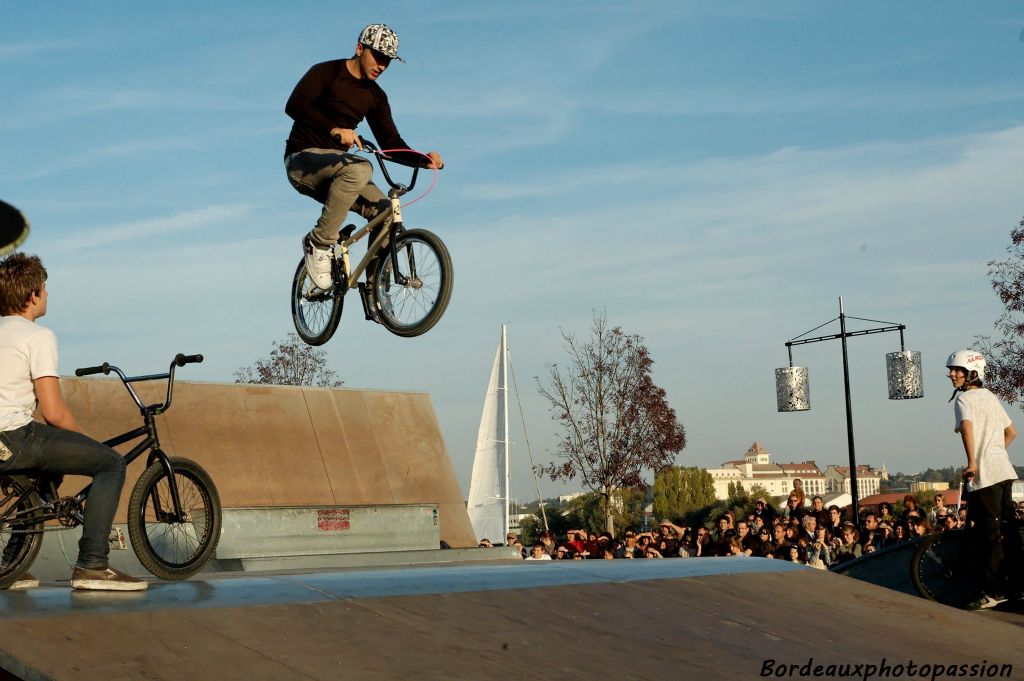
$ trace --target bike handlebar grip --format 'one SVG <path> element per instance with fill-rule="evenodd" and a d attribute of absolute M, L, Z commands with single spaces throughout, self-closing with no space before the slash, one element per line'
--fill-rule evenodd
<path fill-rule="evenodd" d="M 76 376 L 80 377 L 102 373 L 105 374 L 109 374 L 110 370 L 110 365 L 106 362 L 99 366 L 80 368 L 76 369 L 75 374 Z"/>
<path fill-rule="evenodd" d="M 175 356 L 174 362 L 176 366 L 181 367 L 187 364 L 194 363 L 200 363 L 204 361 L 204 358 L 202 354 L 186 355 L 180 353 Z"/>

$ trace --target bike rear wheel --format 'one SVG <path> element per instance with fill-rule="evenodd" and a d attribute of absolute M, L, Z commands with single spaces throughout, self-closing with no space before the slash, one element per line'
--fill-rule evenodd
<path fill-rule="evenodd" d="M 443 242 L 433 233 L 419 228 L 399 233 L 395 242 L 397 258 L 392 259 L 390 247 L 386 247 L 380 254 L 371 290 L 377 316 L 382 325 L 396 335 L 404 337 L 418 336 L 429 330 L 438 322 L 448 306 L 453 288 L 453 270 L 449 253 Z"/>
<path fill-rule="evenodd" d="M 0 567 L 0 589 L 5 589 L 15 582 L 32 564 L 38 555 L 43 539 L 43 524 L 41 503 L 31 480 L 22 476 L 2 476 L 0 480 Z"/>
<path fill-rule="evenodd" d="M 962 608 L 972 601 L 976 595 L 972 579 L 963 530 L 950 530 L 927 537 L 916 549 L 911 562 L 911 576 L 914 586 L 922 596 L 946 605 Z"/>
<path fill-rule="evenodd" d="M 300 261 L 294 277 L 291 292 L 291 309 L 294 326 L 301 339 L 309 345 L 318 346 L 327 342 L 333 335 L 339 325 L 343 304 L 343 296 L 337 286 L 331 291 L 322 291 L 316 288 L 306 270 L 305 259 Z M 316 293 L 310 295 L 315 289 Z"/>
<path fill-rule="evenodd" d="M 156 461 L 146 469 L 134 486 L 128 508 L 128 529 L 133 549 L 143 566 L 154 575 L 165 580 L 182 580 L 192 576 L 201 570 L 214 554 L 221 533 L 221 508 L 219 496 L 211 478 L 200 465 L 188 459 L 173 456 L 170 461 L 185 520 L 179 522 L 173 518 L 174 509 L 168 477 L 160 462 Z"/>

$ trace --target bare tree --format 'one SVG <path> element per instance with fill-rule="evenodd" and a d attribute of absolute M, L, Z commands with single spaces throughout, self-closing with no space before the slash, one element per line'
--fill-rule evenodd
<path fill-rule="evenodd" d="M 1004 260 L 993 260 L 988 263 L 992 287 L 1005 307 L 994 326 L 1001 336 L 995 339 L 989 336 L 977 336 L 980 348 L 987 360 L 985 383 L 991 390 L 1009 403 L 1024 399 L 1024 219 L 1010 232 L 1011 242 L 1007 247 L 1008 257 Z"/>
<path fill-rule="evenodd" d="M 241 367 L 234 373 L 237 383 L 247 383 L 327 387 L 341 387 L 344 382 L 337 377 L 336 371 L 326 368 L 326 351 L 319 348 L 307 345 L 294 333 L 289 333 L 284 341 L 273 341 L 273 349 L 268 357 L 256 360 L 252 365 Z"/>
<path fill-rule="evenodd" d="M 564 373 L 555 365 L 550 372 L 550 385 L 539 384 L 539 392 L 549 400 L 552 417 L 564 427 L 556 452 L 560 460 L 537 468 L 553 480 L 571 480 L 579 476 L 583 484 L 602 498 L 606 530 L 614 533 L 613 504 L 616 489 L 646 490 L 647 486 L 642 476 L 644 470 L 658 471 L 674 464 L 676 455 L 686 445 L 685 432 L 666 400 L 666 393 L 651 380 L 652 360 L 641 336 L 625 334 L 619 327 L 609 328 L 604 314 L 594 313 L 590 340 L 581 344 L 570 334 L 562 332 L 570 362 Z"/>

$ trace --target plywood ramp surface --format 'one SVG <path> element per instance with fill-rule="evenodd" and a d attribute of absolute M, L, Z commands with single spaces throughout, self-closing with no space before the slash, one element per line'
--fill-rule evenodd
<path fill-rule="evenodd" d="M 416 393 L 277 386 L 176 382 L 172 408 L 157 420 L 162 446 L 169 454 L 195 459 L 214 477 L 224 507 L 436 503 L 439 507 L 441 537 L 454 546 L 476 546 L 457 479 L 428 394 Z M 118 380 L 63 378 L 63 392 L 85 431 L 101 441 L 141 425 L 138 410 Z M 141 458 L 130 466 L 116 522 L 124 522 L 128 496 L 145 463 Z M 162 381 L 137 385 L 147 404 L 163 401 Z M 84 481 L 80 479 L 66 483 L 65 492 Z M 131 444 L 118 448 L 127 452 Z"/>
<path fill-rule="evenodd" d="M 813 658 L 813 665 L 951 665 L 988 663 L 1013 666 L 1012 678 L 1023 678 L 1022 626 L 975 613 L 966 613 L 836 575 L 806 569 L 798 572 L 731 574 L 643 581 L 605 582 L 541 587 L 331 600 L 250 607 L 184 609 L 0 621 L 0 640 L 29 666 L 59 680 L 128 679 L 254 681 L 365 679 L 467 680 L 494 679 L 760 679 L 766 660 L 802 666 Z"/>

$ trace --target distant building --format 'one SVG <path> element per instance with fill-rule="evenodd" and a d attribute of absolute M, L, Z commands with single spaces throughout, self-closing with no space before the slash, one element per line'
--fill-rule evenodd
<path fill-rule="evenodd" d="M 754 485 L 762 487 L 772 496 L 785 496 L 792 490 L 798 480 L 807 498 L 827 493 L 826 479 L 814 461 L 807 461 L 799 463 L 771 464 L 771 455 L 756 440 L 746 453 L 743 459 L 724 462 L 720 468 L 707 470 L 714 482 L 716 499 L 727 500 L 729 484 L 741 483 L 744 489 L 749 492 Z"/>
<path fill-rule="evenodd" d="M 915 494 L 922 491 L 944 491 L 949 489 L 949 482 L 933 482 L 922 481 L 920 482 L 911 482 L 910 487 L 910 492 Z"/>
<path fill-rule="evenodd" d="M 578 498 L 585 496 L 588 493 L 584 492 L 571 493 L 573 494 L 563 495 L 559 495 L 559 504 L 563 506 Z"/>
<path fill-rule="evenodd" d="M 858 498 L 861 499 L 879 493 L 882 476 L 881 472 L 867 465 L 859 465 L 856 470 L 857 478 Z M 827 468 L 825 475 L 828 492 L 852 494 L 852 488 L 850 480 L 850 468 L 832 465 Z"/>

